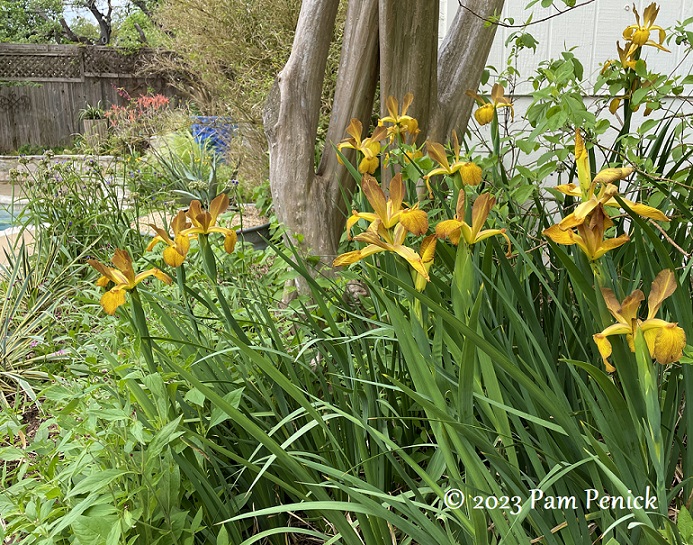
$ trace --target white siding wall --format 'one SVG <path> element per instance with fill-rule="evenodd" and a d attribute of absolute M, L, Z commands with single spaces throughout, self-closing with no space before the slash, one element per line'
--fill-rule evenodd
<path fill-rule="evenodd" d="M 518 61 L 518 68 L 523 77 L 531 75 L 542 60 L 559 57 L 562 51 L 578 46 L 574 52 L 584 65 L 586 78 L 593 84 L 601 68 L 601 64 L 609 59 L 617 58 L 616 43 L 619 38 L 623 46 L 622 30 L 627 26 L 635 23 L 632 7 L 632 0 L 597 0 L 597 1 L 541 23 L 531 25 L 527 30 L 539 41 L 535 55 L 531 50 L 523 50 Z M 683 48 L 670 43 L 671 53 L 662 52 L 650 47 L 645 48 L 645 58 L 662 73 L 690 74 L 693 70 L 693 55 L 684 60 Z M 658 0 L 660 11 L 656 23 L 665 28 L 672 26 L 677 22 L 693 16 L 693 0 Z M 505 42 L 512 33 L 518 30 L 501 27 L 497 31 L 495 43 L 490 55 L 488 64 L 503 70 L 510 49 L 505 47 Z M 517 25 L 526 20 L 530 12 L 524 10 L 529 0 L 506 0 L 502 17 L 513 17 Z M 447 31 L 459 7 L 458 0 L 441 0 L 440 17 L 441 37 Z M 533 8 L 535 21 L 550 15 L 556 10 L 543 9 L 537 4 Z M 637 0 L 635 4 L 640 14 L 652 0 Z M 526 94 L 530 88 L 525 84 L 518 87 L 516 95 Z M 565 7 L 560 1 L 556 0 L 556 4 Z"/>
<path fill-rule="evenodd" d="M 597 0 L 592 3 L 541 23 L 531 25 L 528 30 L 539 42 L 536 53 L 523 49 L 516 64 L 521 76 L 512 98 L 515 111 L 513 129 L 530 129 L 523 117 L 532 101 L 530 83 L 521 83 L 534 73 L 541 61 L 560 57 L 561 52 L 576 46 L 573 52 L 584 65 L 587 95 L 593 95 L 593 87 L 604 62 L 619 57 L 615 47 L 618 40 L 623 44 L 622 32 L 625 27 L 635 23 L 631 0 Z M 683 49 L 673 42 L 667 45 L 671 53 L 662 52 L 652 47 L 645 47 L 644 56 L 652 69 L 656 68 L 661 73 L 687 75 L 693 73 L 693 54 L 685 59 Z M 656 23 L 666 28 L 693 16 L 693 0 L 658 0 L 660 11 Z M 511 48 L 504 45 L 509 36 L 517 30 L 500 27 L 497 31 L 496 38 L 487 64 L 495 67 L 500 71 L 504 69 Z M 459 7 L 458 0 L 440 0 L 440 30 L 441 40 L 455 16 Z M 513 17 L 516 25 L 526 21 L 529 13 L 524 9 L 529 0 L 506 0 L 502 17 Z M 685 113 L 693 114 L 693 100 L 689 97 L 671 97 L 667 106 Z M 606 112 L 604 117 L 611 121 L 611 129 L 599 140 L 605 145 L 612 143 L 621 125 L 619 118 Z M 533 7 L 535 21 L 554 13 L 537 5 Z M 633 126 L 636 127 L 645 120 L 642 107 L 633 117 Z M 653 0 L 635 0 L 636 7 L 641 15 L 644 9 Z M 541 152 L 535 152 L 528 157 L 523 155 L 520 163 L 527 164 L 537 159 Z M 585 96 L 585 102 L 589 109 L 593 100 L 594 96 Z M 483 93 L 490 93 L 490 84 L 481 89 Z M 553 185 L 555 179 L 546 179 L 545 185 Z M 685 92 L 691 96 L 690 85 Z M 470 143 L 475 144 L 477 140 L 473 136 Z M 482 133 L 489 129 L 482 127 Z"/>

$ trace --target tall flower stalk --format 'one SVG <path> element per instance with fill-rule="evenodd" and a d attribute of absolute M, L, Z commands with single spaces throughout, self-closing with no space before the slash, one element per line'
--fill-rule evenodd
<path fill-rule="evenodd" d="M 120 306 L 125 304 L 126 298 L 125 294 L 129 291 L 133 318 L 136 330 L 140 339 L 144 356 L 150 372 L 154 373 L 157 369 L 152 350 L 152 342 L 137 286 L 146 278 L 152 276 L 168 284 L 172 284 L 172 278 L 158 269 L 154 268 L 135 274 L 132 259 L 127 251 L 121 249 L 117 249 L 112 259 L 115 268 L 108 267 L 93 259 L 88 260 L 88 263 L 103 275 L 95 282 L 98 286 L 107 287 L 111 284 L 115 284 L 102 295 L 100 302 L 102 307 L 107 314 L 113 315 Z"/>

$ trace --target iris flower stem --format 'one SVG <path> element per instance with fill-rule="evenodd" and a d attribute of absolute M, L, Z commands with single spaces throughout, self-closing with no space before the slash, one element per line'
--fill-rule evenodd
<path fill-rule="evenodd" d="M 200 249 L 203 261 L 203 267 L 207 275 L 214 286 L 215 292 L 220 306 L 228 325 L 236 334 L 241 341 L 245 343 L 251 343 L 234 317 L 218 282 L 218 270 L 215 256 L 208 240 L 208 235 L 200 235 L 199 238 Z"/>
<path fill-rule="evenodd" d="M 135 287 L 130 292 L 133 317 L 138 336 L 140 340 L 142 352 L 145 358 L 149 372 L 153 374 L 157 372 L 157 367 L 154 359 L 152 347 L 152 342 L 141 300 L 139 293 Z"/>
<path fill-rule="evenodd" d="M 642 331 L 638 328 L 634 339 L 638 372 L 638 379 L 645 405 L 646 418 L 642 419 L 644 433 L 647 437 L 647 442 L 656 475 L 658 506 L 661 514 L 666 516 L 668 509 L 668 504 L 666 494 L 665 467 L 665 452 L 662 435 L 661 422 L 660 392 L 656 374 L 653 370 L 652 361 Z"/>
<path fill-rule="evenodd" d="M 176 275 L 177 285 L 182 299 L 183 299 L 188 317 L 198 340 L 200 339 L 200 334 L 197 323 L 193 314 L 189 299 L 186 295 L 186 281 L 185 264 L 180 265 L 182 266 L 176 268 Z"/>
<path fill-rule="evenodd" d="M 420 299 L 415 298 L 413 302 L 412 312 L 421 326 L 424 331 L 426 331 L 424 324 L 422 307 Z"/>
<path fill-rule="evenodd" d="M 468 317 L 472 299 L 472 293 L 474 285 L 474 274 L 471 256 L 471 247 L 466 244 L 464 240 L 460 240 L 457 250 L 454 270 L 453 274 L 452 297 L 453 310 L 456 317 L 461 320 L 465 321 Z"/>
<path fill-rule="evenodd" d="M 203 266 L 205 273 L 213 284 L 217 284 L 218 273 L 215 256 L 211 247 L 209 244 L 208 235 L 204 234 L 200 234 L 198 239 L 203 262 Z"/>
<path fill-rule="evenodd" d="M 598 261 L 594 261 L 590 264 L 593 275 L 595 287 L 599 293 L 602 288 L 610 287 L 606 285 L 606 273 L 602 264 Z"/>
<path fill-rule="evenodd" d="M 622 139 L 619 137 L 627 134 L 630 130 L 631 120 L 632 118 L 631 99 L 627 96 L 623 99 L 623 125 L 615 141 L 613 153 L 611 157 L 612 162 L 617 161 L 622 149 Z M 625 90 L 626 96 L 633 88 L 633 86 L 638 77 L 634 70 L 628 68 L 626 72 L 627 78 L 627 86 Z M 635 55 L 635 60 L 639 59 L 639 51 Z"/>
<path fill-rule="evenodd" d="M 501 182 L 502 180 L 501 169 L 502 171 L 501 157 L 500 128 L 498 116 L 498 110 L 494 108 L 494 113 L 491 125 L 491 135 L 495 158 L 496 156 L 496 164 L 494 168 L 497 182 Z"/>
<path fill-rule="evenodd" d="M 631 105 L 631 100 L 626 97 L 623 101 L 623 113 L 624 117 L 623 126 L 619 134 L 621 136 L 629 133 L 630 129 L 632 114 Z M 621 138 L 617 138 L 614 145 L 614 160 L 617 160 L 621 152 L 623 141 Z"/>
<path fill-rule="evenodd" d="M 590 264 L 594 279 L 595 295 L 599 312 L 599 317 L 600 325 L 602 329 L 608 326 L 611 322 L 611 316 L 604 302 L 601 290 L 604 288 L 611 288 L 611 285 L 607 285 L 607 281 L 608 277 L 604 268 L 600 261 L 594 261 Z"/>

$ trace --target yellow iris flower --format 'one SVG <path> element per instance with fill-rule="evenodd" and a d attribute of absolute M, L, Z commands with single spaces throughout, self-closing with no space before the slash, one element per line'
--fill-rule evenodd
<path fill-rule="evenodd" d="M 455 219 L 441 221 L 436 227 L 436 237 L 441 238 L 448 238 L 453 245 L 458 245 L 461 238 L 470 246 L 492 236 L 499 235 L 504 237 L 508 245 L 508 256 L 511 252 L 511 243 L 504 229 L 491 229 L 481 230 L 496 201 L 494 197 L 488 193 L 481 194 L 476 199 L 472 207 L 472 222 L 471 226 L 465 222 L 465 191 L 460 189 L 458 196 Z"/>
<path fill-rule="evenodd" d="M 420 245 L 419 252 L 424 269 L 428 274 L 434 261 L 437 238 L 435 233 L 424 238 Z M 415 289 L 420 292 L 424 290 L 429 278 L 422 275 L 418 270 L 414 269 L 413 274 Z"/>
<path fill-rule="evenodd" d="M 491 122 L 494 117 L 495 111 L 501 108 L 510 108 L 511 116 L 514 116 L 514 109 L 511 101 L 504 96 L 505 91 L 502 85 L 497 83 L 493 85 L 491 95 L 491 101 L 481 97 L 472 91 L 467 91 L 467 95 L 475 99 L 480 106 L 474 113 L 474 117 L 479 125 L 485 125 Z"/>
<path fill-rule="evenodd" d="M 624 69 L 635 69 L 637 60 L 633 57 L 636 50 L 632 49 L 632 44 L 627 41 L 623 48 L 621 48 L 620 44 L 617 40 L 616 45 L 621 65 Z M 615 60 L 609 60 L 604 63 L 600 74 L 603 75 L 614 65 Z M 610 112 L 614 113 L 615 108 Z M 626 97 L 624 96 L 616 98 L 624 98 Z"/>
<path fill-rule="evenodd" d="M 615 372 L 615 368 L 608 359 L 612 352 L 612 347 L 607 337 L 614 335 L 625 335 L 631 351 L 635 351 L 634 338 L 638 329 L 642 331 L 651 357 L 661 364 L 668 364 L 679 360 L 682 356 L 683 349 L 686 345 L 686 338 L 684 330 L 676 324 L 655 317 L 665 299 L 672 295 L 676 288 L 676 282 L 673 271 L 666 269 L 658 274 L 653 283 L 648 300 L 648 312 L 647 319 L 643 321 L 638 318 L 638 312 L 641 302 L 646 298 L 641 290 L 635 290 L 620 303 L 610 289 L 601 289 L 608 311 L 613 315 L 617 322 L 593 336 L 608 372 Z"/>
<path fill-rule="evenodd" d="M 371 223 L 366 231 L 353 237 L 356 241 L 368 243 L 364 248 L 340 255 L 333 261 L 333 266 L 350 265 L 370 255 L 386 251 L 396 253 L 405 259 L 410 265 L 426 282 L 430 279 L 428 273 L 433 259 L 422 242 L 423 254 L 419 254 L 404 244 L 408 232 L 418 236 L 428 231 L 428 218 L 426 213 L 415 206 L 404 209 L 405 186 L 400 172 L 391 179 L 389 187 L 389 198 L 386 197 L 377 180 L 368 174 L 364 174 L 361 184 L 362 190 L 374 211 L 373 213 L 353 211 L 352 215 L 347 221 L 347 230 L 349 234 L 354 224 L 362 218 Z"/>
<path fill-rule="evenodd" d="M 405 231 L 417 235 L 424 234 L 428 228 L 428 218 L 426 212 L 418 209 L 416 204 L 410 208 L 403 207 L 405 192 L 405 186 L 400 172 L 389 183 L 389 200 L 385 195 L 376 179 L 367 174 L 362 177 L 361 186 L 363 192 L 374 211 L 374 213 L 354 211 L 347 221 L 347 232 L 351 233 L 351 229 L 361 218 L 371 222 L 371 226 L 378 221 L 385 230 L 389 230 L 400 224 L 404 227 Z"/>
<path fill-rule="evenodd" d="M 93 259 L 88 260 L 88 263 L 102 275 L 95 284 L 101 287 L 107 287 L 111 282 L 116 285 L 103 294 L 99 302 L 107 314 L 113 315 L 118 307 L 125 303 L 125 292 L 132 290 L 147 277 L 153 276 L 170 285 L 173 281 L 169 276 L 158 269 L 154 268 L 135 274 L 131 257 L 127 251 L 121 249 L 117 249 L 112 259 L 115 268 L 109 267 Z"/>
<path fill-rule="evenodd" d="M 621 206 L 614 197 L 619 192 L 613 182 L 625 178 L 633 172 L 633 168 L 607 168 L 602 170 L 593 179 L 590 172 L 589 159 L 579 128 L 575 138 L 575 155 L 579 185 L 569 184 L 557 186 L 557 190 L 567 195 L 581 199 L 582 203 L 570 214 L 558 223 L 545 230 L 543 234 L 558 244 L 569 245 L 576 244 L 593 261 L 602 257 L 605 253 L 626 243 L 630 239 L 626 234 L 613 239 L 604 239 L 604 232 L 614 224 L 605 210 L 605 206 L 620 208 Z M 621 200 L 634 212 L 642 216 L 661 221 L 669 221 L 669 218 L 658 209 L 622 198 Z M 599 193 L 595 192 L 599 186 Z"/>
<path fill-rule="evenodd" d="M 609 227 L 613 226 L 613 222 L 604 211 L 603 206 L 600 205 L 580 223 L 576 225 L 576 231 L 572 228 L 562 229 L 558 223 L 544 230 L 543 234 L 558 244 L 567 245 L 577 245 L 591 261 L 595 261 L 611 250 L 621 246 L 630 240 L 628 236 L 624 234 L 614 239 L 604 239 L 604 233 Z"/>
<path fill-rule="evenodd" d="M 346 148 L 357 150 L 364 155 L 358 166 L 358 172 L 373 174 L 379 165 L 379 161 L 378 156 L 381 150 L 381 146 L 380 141 L 386 136 L 387 130 L 385 127 L 377 127 L 372 136 L 361 140 L 363 129 L 362 123 L 357 118 L 352 118 L 349 126 L 346 131 L 351 137 L 342 141 L 337 147 L 340 152 Z M 342 159 L 338 157 L 338 161 L 342 163 Z"/>
<path fill-rule="evenodd" d="M 629 167 L 621 168 L 607 168 L 600 171 L 593 179 L 591 175 L 589 163 L 589 157 L 579 128 L 575 135 L 575 145 L 574 150 L 579 186 L 572 184 L 567 184 L 556 186 L 557 190 L 567 195 L 580 198 L 584 202 L 588 201 L 592 199 L 597 186 L 604 186 L 625 178 L 633 172 L 633 169 Z M 609 206 L 620 207 L 615 200 L 611 199 Z"/>
<path fill-rule="evenodd" d="M 414 98 L 412 93 L 407 93 L 403 100 L 401 114 L 400 114 L 398 101 L 395 97 L 391 96 L 386 99 L 386 108 L 389 115 L 380 119 L 378 125 L 383 127 L 386 122 L 393 125 L 387 128 L 387 133 L 392 143 L 397 135 L 407 134 L 411 137 L 411 141 L 415 141 L 418 134 L 419 134 L 418 121 L 413 117 L 405 115 Z"/>
<path fill-rule="evenodd" d="M 381 221 L 378 219 L 369 226 L 368 230 L 355 236 L 353 240 L 368 243 L 364 248 L 346 253 L 339 256 L 333 261 L 333 266 L 342 266 L 352 264 L 368 256 L 385 251 L 393 252 L 405 259 L 413 269 L 427 281 L 429 280 L 428 268 L 424 263 L 421 255 L 409 247 L 403 245 L 407 234 L 407 230 L 402 223 L 397 223 L 392 231 L 385 229 Z"/>
<path fill-rule="evenodd" d="M 620 46 L 620 43 L 617 42 L 617 50 L 619 55 L 619 59 L 624 69 L 635 69 L 636 61 L 633 57 L 635 51 L 630 48 L 628 43 L 624 44 L 623 50 Z"/>
<path fill-rule="evenodd" d="M 216 221 L 219 215 L 227 210 L 229 205 L 229 197 L 222 193 L 213 199 L 210 203 L 209 210 L 203 210 L 200 201 L 196 200 L 192 201 L 187 212 L 188 217 L 192 223 L 192 226 L 181 231 L 180 234 L 187 237 L 191 237 L 199 235 L 207 235 L 211 233 L 219 233 L 225 235 L 224 248 L 227 253 L 232 253 L 235 247 L 237 240 L 237 236 L 234 230 L 217 226 Z"/>
<path fill-rule="evenodd" d="M 405 163 L 411 163 L 422 157 L 423 157 L 423 152 L 419 149 L 414 149 L 411 151 L 405 150 L 405 154 L 404 152 L 403 158 Z"/>
<path fill-rule="evenodd" d="M 460 145 L 455 131 L 453 131 L 452 139 L 453 145 L 454 159 L 452 165 L 449 163 L 445 149 L 441 144 L 434 142 L 427 142 L 427 154 L 441 166 L 433 170 L 424 176 L 429 192 L 429 198 L 433 197 L 429 181 L 430 178 L 437 175 L 442 175 L 453 176 L 458 172 L 464 185 L 470 185 L 474 186 L 480 184 L 482 180 L 482 170 L 479 166 L 472 162 L 464 161 L 460 159 Z"/>
<path fill-rule="evenodd" d="M 157 234 L 148 245 L 146 251 L 150 251 L 159 243 L 161 242 L 169 246 L 163 252 L 164 261 L 171 267 L 178 267 L 182 265 L 189 250 L 190 246 L 190 237 L 183 233 L 192 225 L 187 221 L 185 212 L 181 210 L 173 219 L 170 224 L 174 234 L 174 238 L 172 240 L 168 232 L 160 228 L 153 224 L 150 224 Z"/>
<path fill-rule="evenodd" d="M 576 226 L 585 221 L 589 214 L 599 206 L 607 206 L 620 208 L 620 204 L 613 197 L 619 193 L 617 187 L 610 183 L 603 185 L 599 193 L 595 195 L 592 189 L 590 192 L 589 198 L 582 203 L 570 214 L 563 219 L 559 224 L 560 228 L 565 230 Z M 621 198 L 622 201 L 634 212 L 641 216 L 654 219 L 658 221 L 670 221 L 668 217 L 659 210 L 652 207 Z M 562 188 L 558 189 L 566 194 L 575 196 L 575 191 L 571 192 L 570 183 Z M 627 171 L 632 169 L 605 169 L 612 171 Z M 615 176 L 619 174 L 607 174 Z"/>
<path fill-rule="evenodd" d="M 627 26 L 623 33 L 623 37 L 632 43 L 630 49 L 633 51 L 639 47 L 648 45 L 664 51 L 669 52 L 662 44 L 666 36 L 665 30 L 661 27 L 654 24 L 660 8 L 654 3 L 652 3 L 644 9 L 642 23 L 634 3 L 632 8 L 636 18 L 636 24 Z M 658 43 L 650 39 L 650 33 L 658 31 Z"/>

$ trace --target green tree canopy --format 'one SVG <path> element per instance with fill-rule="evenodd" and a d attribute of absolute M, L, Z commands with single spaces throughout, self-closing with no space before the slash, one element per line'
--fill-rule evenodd
<path fill-rule="evenodd" d="M 56 42 L 62 32 L 60 21 L 63 15 L 63 3 L 59 0 L 0 0 L 0 42 L 29 43 L 47 43 Z"/>
<path fill-rule="evenodd" d="M 151 20 L 151 16 L 159 0 L 129 0 L 125 2 L 119 2 L 115 0 L 0 0 L 0 42 L 27 43 L 81 43 L 106 45 L 114 42 L 120 26 L 125 23 L 128 45 L 134 45 L 130 42 L 149 43 L 156 33 L 156 29 Z"/>

